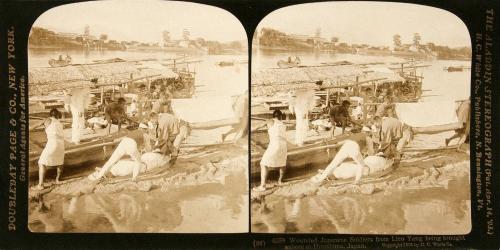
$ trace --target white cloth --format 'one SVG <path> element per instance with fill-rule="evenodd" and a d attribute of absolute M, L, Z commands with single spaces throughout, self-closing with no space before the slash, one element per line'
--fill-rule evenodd
<path fill-rule="evenodd" d="M 297 90 L 295 98 L 290 101 L 290 107 L 295 114 L 296 118 L 296 125 L 295 144 L 302 145 L 307 138 L 307 134 L 309 127 L 308 112 L 314 108 L 314 90 Z"/>
<path fill-rule="evenodd" d="M 235 113 L 233 110 L 233 102 L 232 98 L 228 97 L 198 97 L 200 98 L 186 99 L 172 99 L 171 102 L 172 109 L 174 114 L 181 119 L 190 123 L 205 122 L 227 119 L 235 117 Z"/>
<path fill-rule="evenodd" d="M 421 127 L 450 124 L 458 122 L 456 111 L 456 105 L 454 101 L 438 101 L 436 102 L 408 103 L 397 103 L 395 106 L 398 119 L 402 122 L 413 127 Z"/>
<path fill-rule="evenodd" d="M 331 175 L 334 170 L 342 163 L 349 158 L 353 160 L 356 164 L 356 168 L 353 169 L 358 171 L 360 167 L 366 166 L 363 159 L 360 148 L 359 144 L 357 142 L 350 140 L 346 140 L 342 145 L 338 152 L 335 155 L 333 159 L 327 167 L 321 174 L 323 179 Z"/>
<path fill-rule="evenodd" d="M 86 87 L 82 88 L 75 88 L 70 90 L 70 95 L 65 96 L 65 106 L 69 105 L 71 111 L 72 117 L 72 136 L 71 141 L 74 143 L 79 143 L 82 135 L 82 131 L 85 127 L 84 111 L 87 107 L 89 103 L 90 88 Z"/>
<path fill-rule="evenodd" d="M 108 160 L 99 171 L 97 174 L 98 178 L 103 177 L 108 170 L 115 176 L 125 176 L 129 175 L 133 173 L 133 169 L 139 165 L 141 165 L 140 172 L 148 171 L 155 168 L 167 166 L 169 160 L 169 156 L 165 156 L 158 153 L 146 153 L 141 156 L 138 150 L 136 141 L 127 137 L 122 139 Z M 122 157 L 127 155 L 130 156 L 130 159 L 122 159 Z"/>
<path fill-rule="evenodd" d="M 47 143 L 40 156 L 38 163 L 45 166 L 58 166 L 63 165 L 64 161 L 65 148 L 64 141 L 64 137 L 63 126 L 58 119 L 50 118 L 51 122 L 49 126 L 47 126 L 45 130 L 47 137 Z"/>
<path fill-rule="evenodd" d="M 363 176 L 365 176 L 379 172 L 384 170 L 391 166 L 392 166 L 392 161 L 388 161 L 386 158 L 378 156 L 369 156 L 364 159 L 364 163 L 368 166 L 370 170 L 365 169 L 363 172 Z M 353 161 L 348 161 L 341 164 L 333 171 L 333 175 L 338 179 L 347 179 L 355 177 L 357 168 L 357 163 Z"/>
<path fill-rule="evenodd" d="M 168 167 L 169 157 L 158 153 L 147 152 L 149 153 L 144 153 L 141 157 L 142 161 L 146 164 L 142 166 L 140 170 L 141 173 L 145 172 L 161 167 Z M 112 166 L 110 170 L 113 176 L 127 176 L 132 174 L 134 169 L 139 163 L 133 160 L 129 159 L 121 159 Z"/>
<path fill-rule="evenodd" d="M 286 166 L 287 154 L 286 128 L 286 125 L 280 121 L 275 120 L 274 123 L 268 130 L 269 137 L 270 141 L 268 146 L 262 158 L 261 163 L 260 161 L 261 166 L 265 166 L 273 168 L 276 167 L 282 167 Z"/>

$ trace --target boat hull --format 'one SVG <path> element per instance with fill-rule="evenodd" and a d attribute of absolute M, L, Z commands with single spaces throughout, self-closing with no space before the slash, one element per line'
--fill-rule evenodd
<path fill-rule="evenodd" d="M 104 161 L 110 157 L 119 141 L 125 137 L 129 137 L 135 140 L 141 145 L 143 139 L 142 132 L 138 130 L 122 132 L 115 133 L 105 137 L 76 145 L 73 144 L 66 146 L 64 161 L 64 168 L 75 168 L 80 167 L 82 168 L 89 167 L 91 163 Z M 38 174 L 38 160 L 41 152 L 30 152 L 29 161 L 29 170 L 30 176 Z"/>

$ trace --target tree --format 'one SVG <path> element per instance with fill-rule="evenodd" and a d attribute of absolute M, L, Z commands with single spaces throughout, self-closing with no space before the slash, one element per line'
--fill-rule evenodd
<path fill-rule="evenodd" d="M 420 43 L 421 37 L 419 33 L 414 33 L 413 43 L 416 48 L 419 48 L 420 47 Z"/>
<path fill-rule="evenodd" d="M 108 35 L 106 34 L 101 34 L 100 36 L 100 40 L 105 41 L 108 39 Z"/>
<path fill-rule="evenodd" d="M 393 36 L 394 46 L 395 49 L 402 46 L 401 37 L 399 34 L 396 34 Z"/>
<path fill-rule="evenodd" d="M 331 40 L 330 40 L 333 45 L 335 45 L 335 42 L 336 44 L 339 40 L 338 37 L 331 37 Z"/>

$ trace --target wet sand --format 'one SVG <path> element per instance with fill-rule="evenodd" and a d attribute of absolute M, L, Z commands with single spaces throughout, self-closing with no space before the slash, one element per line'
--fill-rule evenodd
<path fill-rule="evenodd" d="M 130 177 L 119 177 L 106 179 L 98 183 L 82 177 L 64 180 L 60 185 L 53 185 L 40 192 L 30 191 L 29 227 L 31 231 L 38 232 L 162 232 L 248 232 L 248 200 L 246 140 L 241 140 L 237 145 L 231 144 L 199 148 L 183 149 L 175 165 L 168 168 L 141 174 L 137 182 L 130 181 Z M 91 170 L 78 172 L 78 176 L 86 176 Z M 93 228 L 94 221 L 100 221 L 101 225 Z"/>

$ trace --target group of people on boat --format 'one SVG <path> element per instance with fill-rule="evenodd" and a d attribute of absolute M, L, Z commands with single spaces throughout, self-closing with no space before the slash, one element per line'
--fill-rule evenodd
<path fill-rule="evenodd" d="M 325 169 L 311 179 L 313 183 L 320 183 L 332 176 L 333 171 L 343 164 L 348 164 L 349 160 L 353 160 L 355 164 L 350 164 L 355 184 L 359 183 L 362 176 L 369 174 L 370 170 L 381 169 L 381 166 L 373 166 L 385 162 L 373 159 L 382 157 L 387 162 L 397 162 L 401 159 L 404 152 L 404 148 L 413 137 L 415 132 L 413 128 L 398 119 L 395 110 L 394 97 L 392 91 L 386 91 L 382 97 L 383 101 L 371 109 L 365 109 L 368 118 L 362 122 L 353 118 L 350 100 L 343 100 L 340 104 L 331 102 L 324 111 L 329 118 L 332 125 L 332 139 L 334 127 L 341 127 L 343 135 L 350 126 L 349 137 L 337 144 L 338 149 L 334 157 Z M 266 191 L 267 176 L 270 168 L 279 168 L 279 174 L 278 185 L 281 185 L 287 161 L 287 145 L 286 126 L 283 122 L 284 116 L 280 110 L 274 110 L 273 119 L 268 122 L 269 144 L 260 161 L 261 173 L 261 181 L 259 186 L 254 188 L 255 191 Z M 312 102 L 313 90 L 299 90 L 292 107 L 290 111 L 296 115 L 295 143 L 298 147 L 303 146 L 309 129 L 309 118 L 307 110 L 309 110 Z M 460 103 L 456 111 L 461 128 L 456 130 L 454 135 L 444 141 L 447 147 L 451 140 L 459 138 L 458 146 L 462 144 L 467 139 L 469 131 L 470 101 L 465 101 Z M 366 94 L 363 99 L 370 103 L 374 101 Z M 373 165 L 367 164 L 368 161 Z"/>
<path fill-rule="evenodd" d="M 139 144 L 139 138 L 123 137 L 105 164 L 87 177 L 91 180 L 99 180 L 107 176 L 132 176 L 132 180 L 136 180 L 139 173 L 174 164 L 179 154 L 181 145 L 191 133 L 191 125 L 186 121 L 175 115 L 170 104 L 171 92 L 167 89 L 152 86 L 148 91 L 143 83 L 137 86 L 137 100 L 127 104 L 125 97 L 120 97 L 113 101 L 108 101 L 103 108 L 104 119 L 91 118 L 86 122 L 93 128 L 98 125 L 102 128 L 107 127 L 108 135 L 111 131 L 111 126 L 116 123 L 119 131 L 123 122 L 128 121 L 129 124 L 135 123 L 142 132 L 142 144 Z M 64 163 L 65 145 L 63 126 L 60 120 L 63 114 L 55 108 L 49 112 L 49 117 L 45 122 L 45 130 L 47 137 L 47 142 L 38 161 L 39 171 L 39 180 L 38 185 L 32 188 L 42 191 L 46 168 L 57 167 L 56 185 L 59 182 Z M 223 142 L 228 133 L 235 133 L 235 141 L 244 136 L 248 128 L 248 101 L 247 94 L 245 93 L 234 98 L 233 110 L 238 122 L 231 124 L 230 131 L 221 135 Z M 135 104 L 136 110 L 130 108 Z"/>

